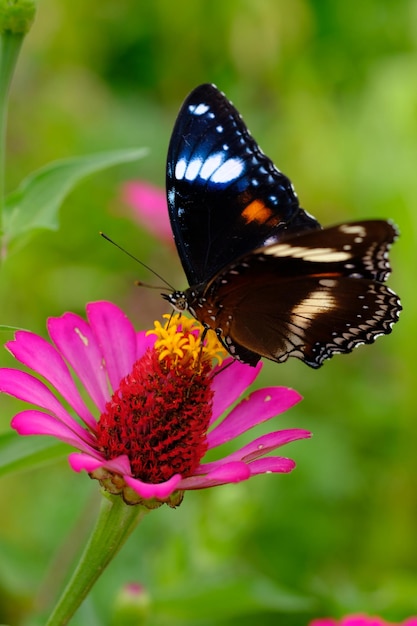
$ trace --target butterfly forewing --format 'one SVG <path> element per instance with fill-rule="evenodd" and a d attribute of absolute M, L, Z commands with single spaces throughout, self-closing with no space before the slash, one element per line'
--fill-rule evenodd
<path fill-rule="evenodd" d="M 208 328 L 215 330 L 232 356 L 254 366 L 262 356 L 281 363 L 293 355 L 316 369 L 335 353 L 346 353 L 362 343 L 372 343 L 379 335 L 389 333 L 401 310 L 400 300 L 384 283 L 389 274 L 388 250 L 398 233 L 392 224 L 382 220 L 347 223 L 321 230 L 319 223 L 299 207 L 297 197 L 290 182 L 263 153 L 248 131 L 236 109 L 214 85 L 202 85 L 191 93 L 180 111 L 170 143 L 167 166 L 167 192 L 170 218 L 178 251 L 190 285 L 188 290 L 164 296 L 181 311 L 185 304 L 196 318 Z"/>
<path fill-rule="evenodd" d="M 320 227 L 317 221 L 301 209 L 290 180 L 275 168 L 271 160 L 265 156 L 248 131 L 238 112 L 215 86 L 207 84 L 196 88 L 184 102 L 177 119 L 169 147 L 167 163 L 167 197 L 173 233 L 184 269 L 190 284 L 197 284 L 207 280 L 235 259 L 268 242 L 279 241 L 287 231 L 301 232 Z"/>

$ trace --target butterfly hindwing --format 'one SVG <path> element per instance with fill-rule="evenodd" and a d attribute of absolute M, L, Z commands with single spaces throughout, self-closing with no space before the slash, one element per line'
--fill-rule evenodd
<path fill-rule="evenodd" d="M 242 361 L 255 365 L 261 356 L 281 363 L 290 356 L 297 357 L 313 367 L 318 367 L 335 353 L 347 353 L 360 344 L 371 343 L 380 335 L 389 333 L 393 324 L 397 321 L 400 308 L 398 298 L 386 285 L 366 279 L 328 278 L 307 277 L 285 278 L 279 284 L 261 280 L 255 291 L 248 291 L 246 296 L 243 284 L 240 295 L 244 298 L 234 310 L 228 296 L 218 301 L 232 316 L 229 320 L 219 312 L 218 323 L 222 330 L 224 344 L 232 355 Z M 286 296 L 278 300 L 277 289 Z"/>
<path fill-rule="evenodd" d="M 320 228 L 318 222 L 299 207 L 298 200 L 290 180 L 276 168 L 270 159 L 266 157 L 250 134 L 236 109 L 215 86 L 207 84 L 196 88 L 188 97 L 180 110 L 172 135 L 167 157 L 167 194 L 170 218 L 175 240 L 184 269 L 190 284 L 197 284 L 207 280 L 235 259 L 268 242 L 280 240 L 285 233 Z"/>
<path fill-rule="evenodd" d="M 306 233 L 283 242 L 256 250 L 232 264 L 219 273 L 200 296 L 206 303 L 206 308 L 215 317 L 217 328 L 221 328 L 224 344 L 234 357 L 254 365 L 261 356 L 281 362 L 292 356 L 298 357 L 312 367 L 318 367 L 335 353 L 350 352 L 356 345 L 373 342 L 379 335 L 389 333 L 398 316 L 401 307 L 397 296 L 382 283 L 388 276 L 390 269 L 386 253 L 397 234 L 393 225 L 386 221 L 376 220 L 339 225 L 319 231 Z M 211 318 L 208 314 L 204 323 L 212 325 Z"/>

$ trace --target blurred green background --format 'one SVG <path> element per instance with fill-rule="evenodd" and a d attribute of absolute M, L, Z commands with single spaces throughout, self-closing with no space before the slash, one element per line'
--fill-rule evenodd
<path fill-rule="evenodd" d="M 68 197 L 62 209 L 60 232 L 41 232 L 5 262 L 0 273 L 1 322 L 45 334 L 45 318 L 70 310 L 83 314 L 87 301 L 108 298 L 124 308 L 140 328 L 147 328 L 166 308 L 156 292 L 134 288 L 134 279 L 152 280 L 143 269 L 97 236 L 101 229 L 180 288 L 186 285 L 175 251 L 139 227 L 121 200 L 120 188 L 125 180 L 140 179 L 164 186 L 166 149 L 176 114 L 187 93 L 200 82 L 214 82 L 234 101 L 261 147 L 294 182 L 302 205 L 324 224 L 373 217 L 393 218 L 403 234 L 392 250 L 393 274 L 389 284 L 402 296 L 404 310 L 393 334 L 343 357 L 337 356 L 316 372 L 297 361 L 281 365 L 266 363 L 257 385 L 289 385 L 302 392 L 305 401 L 275 422 L 278 427 L 304 427 L 314 432 L 312 441 L 297 442 L 283 452 L 298 461 L 294 474 L 257 477 L 246 483 L 187 495 L 178 511 L 163 507 L 145 519 L 72 622 L 74 626 L 108 624 L 117 593 L 129 581 L 143 584 L 152 598 L 150 625 L 273 624 L 304 626 L 311 617 L 363 611 L 398 620 L 417 612 L 417 428 L 415 416 L 416 361 L 417 79 L 417 2 L 413 0 L 355 0 L 348 2 L 325 0 L 175 0 L 88 0 L 40 0 L 35 23 L 24 44 L 12 88 L 9 120 L 7 182 L 10 191 L 33 170 L 56 158 L 124 147 L 149 146 L 148 158 L 89 178 Z M 87 538 L 98 508 L 98 484 L 71 472 L 65 460 L 1 478 L 0 555 L 0 622 L 16 625 L 33 623 L 28 615 L 52 603 L 60 581 Z M 1 398 L 0 429 L 5 432 L 20 403 Z M 13 363 L 2 348 L 0 365 Z M 2 333 L 3 344 L 12 334 Z"/>

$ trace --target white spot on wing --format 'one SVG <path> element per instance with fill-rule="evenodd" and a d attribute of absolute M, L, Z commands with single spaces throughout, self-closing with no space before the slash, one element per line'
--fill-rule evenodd
<path fill-rule="evenodd" d="M 283 257 L 300 258 L 307 261 L 320 262 L 339 262 L 352 258 L 350 253 L 333 248 L 311 248 L 299 246 L 294 246 L 290 244 L 278 244 L 276 245 L 272 245 L 262 250 L 263 254 L 270 255 L 277 257 Z"/>
<path fill-rule="evenodd" d="M 209 110 L 209 106 L 203 103 L 196 105 L 190 105 L 189 109 L 190 113 L 199 116 L 204 114 Z"/>
<path fill-rule="evenodd" d="M 312 292 L 303 300 L 296 305 L 292 311 L 290 322 L 299 328 L 306 329 L 310 326 L 312 319 L 325 312 L 327 312 L 335 307 L 336 301 L 331 293 L 322 290 L 318 290 Z"/>
<path fill-rule="evenodd" d="M 359 224 L 344 224 L 339 227 L 339 230 L 344 233 L 348 234 L 357 235 L 360 237 L 365 237 L 366 235 L 366 228 Z"/>
<path fill-rule="evenodd" d="M 217 170 L 221 165 L 223 161 L 223 153 L 217 153 L 207 158 L 200 172 L 200 177 L 205 180 L 208 180 L 215 170 Z"/>
<path fill-rule="evenodd" d="M 175 199 L 175 188 L 170 188 L 167 194 L 169 203 L 172 204 L 174 203 Z"/>
<path fill-rule="evenodd" d="M 232 158 L 225 161 L 213 174 L 210 180 L 215 183 L 225 183 L 230 182 L 238 178 L 241 174 L 244 168 L 243 163 L 240 159 Z"/>
<path fill-rule="evenodd" d="M 203 163 L 201 158 L 196 158 L 191 160 L 187 167 L 185 174 L 185 178 L 190 181 L 194 181 L 197 177 L 201 168 L 202 164 Z"/>
<path fill-rule="evenodd" d="M 187 164 L 185 159 L 179 159 L 176 164 L 175 169 L 175 178 L 178 180 L 183 180 L 186 169 Z"/>
<path fill-rule="evenodd" d="M 333 279 L 321 279 L 319 282 L 320 285 L 324 287 L 331 288 L 335 287 L 337 283 L 337 281 Z"/>

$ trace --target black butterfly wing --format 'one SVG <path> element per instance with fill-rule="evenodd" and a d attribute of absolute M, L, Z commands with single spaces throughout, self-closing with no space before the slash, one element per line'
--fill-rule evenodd
<path fill-rule="evenodd" d="M 266 157 L 250 134 L 236 109 L 214 85 L 205 84 L 196 88 L 185 101 L 179 113 L 169 146 L 167 162 L 167 195 L 171 225 L 181 261 L 190 286 L 206 282 L 236 259 L 255 249 L 279 240 L 288 233 L 299 233 L 307 230 L 320 228 L 319 223 L 299 207 L 298 200 L 290 180 L 276 168 L 270 159 Z"/>
<path fill-rule="evenodd" d="M 393 324 L 397 321 L 400 308 L 395 294 L 385 285 L 364 279 L 349 280 L 349 285 L 346 279 L 323 279 L 303 280 L 299 278 L 294 281 L 283 280 L 282 289 L 291 289 L 292 307 L 287 311 L 268 305 L 260 310 L 255 300 L 249 298 L 244 307 L 236 316 L 225 339 L 225 344 L 232 355 L 254 366 L 261 356 L 282 363 L 290 357 L 296 357 L 315 368 L 319 367 L 334 354 L 351 352 L 355 347 L 365 343 L 372 343 L 378 336 L 389 333 Z M 260 286 L 259 296 L 267 301 L 272 294 L 271 285 Z"/>
<path fill-rule="evenodd" d="M 203 294 L 211 311 L 216 311 L 216 325 L 221 328 L 223 341 L 231 354 L 244 362 L 255 365 L 261 356 L 281 363 L 291 356 L 299 358 L 309 365 L 316 368 L 335 353 L 347 353 L 360 344 L 373 342 L 378 336 L 389 333 L 401 310 L 401 304 L 395 293 L 383 284 L 390 272 L 387 253 L 397 234 L 395 226 L 383 221 L 367 221 L 340 225 L 319 231 L 304 234 L 292 239 L 260 249 L 239 260 L 217 276 Z M 208 315 L 204 322 L 210 323 Z"/>

